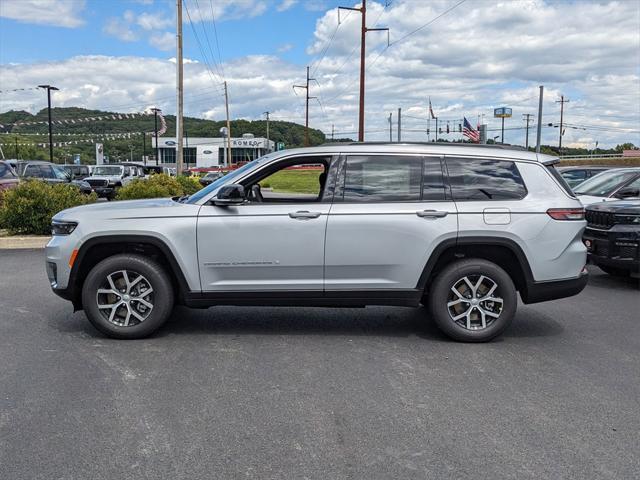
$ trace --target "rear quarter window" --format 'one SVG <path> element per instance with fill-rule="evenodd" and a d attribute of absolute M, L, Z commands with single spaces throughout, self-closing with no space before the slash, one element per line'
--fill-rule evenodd
<path fill-rule="evenodd" d="M 565 179 L 555 167 L 553 164 L 546 165 L 547 169 L 555 179 L 561 186 L 571 197 L 576 197 L 573 191 L 566 181 Z"/>
<path fill-rule="evenodd" d="M 515 162 L 503 160 L 463 158 L 446 158 L 446 164 L 452 193 L 454 201 L 501 200 L 518 200 L 524 198 L 527 194 L 526 187 Z"/>

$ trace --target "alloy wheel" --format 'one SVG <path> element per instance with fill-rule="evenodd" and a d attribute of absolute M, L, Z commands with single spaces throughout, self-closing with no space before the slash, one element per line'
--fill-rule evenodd
<path fill-rule="evenodd" d="M 497 295 L 498 285 L 494 280 L 484 275 L 468 275 L 455 282 L 450 290 L 447 305 L 449 315 L 456 324 L 468 330 L 480 330 L 485 329 L 495 322 L 500 316 L 504 305 L 503 299 Z"/>
<path fill-rule="evenodd" d="M 154 292 L 150 282 L 142 275 L 136 272 L 125 270 L 119 270 L 106 276 L 103 283 L 96 293 L 96 301 L 99 312 L 105 319 L 117 326 L 135 326 L 148 318 L 154 307 Z"/>

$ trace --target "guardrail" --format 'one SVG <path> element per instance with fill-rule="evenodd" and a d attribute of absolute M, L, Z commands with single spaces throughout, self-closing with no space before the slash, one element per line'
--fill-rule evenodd
<path fill-rule="evenodd" d="M 617 153 L 615 154 L 601 154 L 579 155 L 567 155 L 559 157 L 561 161 L 562 160 L 566 160 L 575 159 L 575 160 L 582 159 L 590 159 L 613 158 L 634 158 L 632 157 L 625 156 L 621 153 Z"/>

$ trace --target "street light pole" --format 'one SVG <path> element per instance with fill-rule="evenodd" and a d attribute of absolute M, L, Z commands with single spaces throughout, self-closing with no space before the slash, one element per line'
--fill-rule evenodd
<path fill-rule="evenodd" d="M 53 162 L 53 152 L 52 131 L 52 126 L 51 103 L 51 90 L 60 90 L 54 86 L 48 85 L 39 85 L 39 88 L 47 89 L 48 111 L 48 128 L 49 144 L 50 162 Z"/>
<path fill-rule="evenodd" d="M 160 110 L 161 109 L 155 108 L 150 109 L 154 112 L 155 128 L 154 130 L 155 134 L 155 158 L 156 166 L 158 165 L 159 159 L 159 153 L 158 132 L 158 120 L 157 115 Z"/>

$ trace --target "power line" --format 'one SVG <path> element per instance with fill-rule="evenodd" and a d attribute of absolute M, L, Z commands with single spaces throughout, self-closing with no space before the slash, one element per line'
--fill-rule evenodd
<path fill-rule="evenodd" d="M 212 81 L 216 84 L 222 83 L 223 81 L 220 75 L 217 81 L 214 77 L 214 73 L 212 69 L 205 51 L 191 17 L 186 1 L 184 4 L 187 17 L 200 51 L 203 58 L 204 63 Z"/>
<path fill-rule="evenodd" d="M 218 74 L 224 81 L 224 77 L 221 73 L 217 63 L 215 59 L 209 38 L 207 30 L 205 27 L 205 23 L 203 19 L 201 10 L 199 5 L 198 0 L 195 0 L 196 5 L 198 14 L 200 18 L 202 29 L 205 35 L 205 39 L 211 56 L 211 59 Z M 185 1 L 186 6 L 186 0 Z"/>

